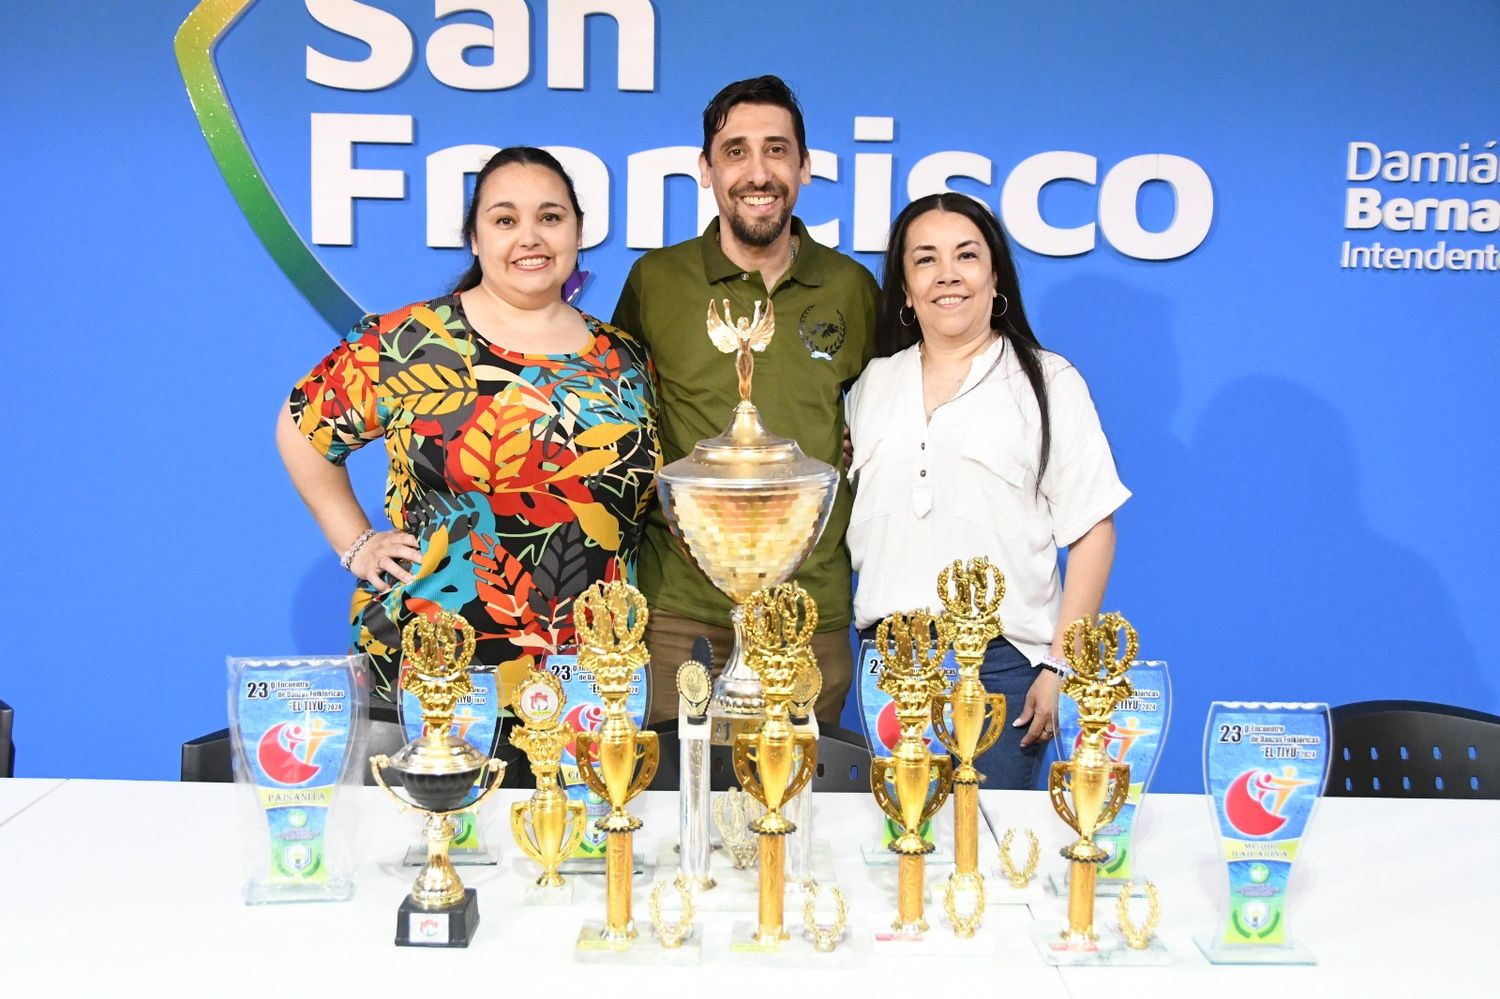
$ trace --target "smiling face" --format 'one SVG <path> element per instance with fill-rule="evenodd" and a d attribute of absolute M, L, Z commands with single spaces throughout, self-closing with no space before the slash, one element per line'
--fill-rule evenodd
<path fill-rule="evenodd" d="M 492 171 L 478 193 L 476 223 L 470 247 L 481 267 L 483 284 L 506 302 L 519 308 L 539 308 L 560 301 L 563 284 L 575 269 L 581 237 L 581 219 L 573 209 L 564 180 L 546 166 L 511 164 Z"/>
<path fill-rule="evenodd" d="M 991 254 L 983 236 L 974 223 L 961 214 L 935 209 L 916 217 L 907 228 L 902 259 L 906 304 L 915 311 L 924 339 L 960 344 L 990 333 L 990 316 L 996 291 L 996 281 Z"/>
<path fill-rule="evenodd" d="M 747 247 L 767 247 L 785 232 L 801 186 L 811 182 L 811 163 L 797 143 L 791 112 L 775 105 L 744 103 L 732 107 L 711 143 L 712 158 L 700 154 L 700 183 L 714 192 L 722 224 L 734 240 Z"/>

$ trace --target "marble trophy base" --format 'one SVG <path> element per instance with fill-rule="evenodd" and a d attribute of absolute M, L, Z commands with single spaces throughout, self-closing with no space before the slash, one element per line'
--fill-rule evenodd
<path fill-rule="evenodd" d="M 1051 876 L 1039 870 L 1034 872 L 1024 888 L 1014 888 L 999 861 L 993 861 L 983 870 L 987 902 L 989 906 L 1004 905 L 1028 905 L 1049 902 L 1056 898 L 1051 881 Z M 980 864 L 983 868 L 983 857 Z"/>
<path fill-rule="evenodd" d="M 469 946 L 479 922 L 476 888 L 466 888 L 462 902 L 443 909 L 432 910 L 419 908 L 408 894 L 399 907 L 395 943 L 400 946 L 460 948 Z"/>
<path fill-rule="evenodd" d="M 982 924 L 971 938 L 961 938 L 954 934 L 942 913 L 940 904 L 935 909 L 929 905 L 924 905 L 929 928 L 922 932 L 897 931 L 893 925 L 895 914 L 893 909 L 878 922 L 870 936 L 875 955 L 898 957 L 943 957 L 967 955 L 992 956 L 1001 952 L 1001 942 L 997 931 Z"/>
<path fill-rule="evenodd" d="M 792 907 L 788 906 L 787 940 L 762 944 L 754 939 L 758 924 L 752 919 L 734 921 L 727 940 L 719 940 L 711 949 L 710 958 L 714 964 L 740 967 L 848 969 L 865 960 L 865 944 L 860 934 L 852 925 L 846 928 L 844 936 L 831 951 L 819 951 L 805 933 L 799 912 L 793 919 Z"/>
<path fill-rule="evenodd" d="M 1153 937 L 1146 948 L 1137 950 L 1128 946 L 1121 934 L 1108 928 L 1096 927 L 1099 938 L 1098 942 L 1086 944 L 1069 944 L 1062 939 L 1060 930 L 1054 927 L 1035 926 L 1031 931 L 1032 939 L 1045 963 L 1052 966 L 1091 967 L 1122 966 L 1164 966 L 1172 964 L 1171 955 L 1159 937 Z"/>
<path fill-rule="evenodd" d="M 1317 960 L 1309 951 L 1295 944 L 1277 945 L 1245 944 L 1222 944 L 1214 936 L 1194 937 L 1194 942 L 1207 960 L 1214 965 L 1296 965 L 1309 966 L 1318 964 Z"/>
<path fill-rule="evenodd" d="M 634 923 L 637 935 L 627 941 L 612 941 L 603 938 L 604 922 L 600 920 L 587 921 L 581 929 L 575 945 L 574 960 L 579 963 L 615 965 L 646 965 L 693 966 L 700 963 L 702 958 L 702 928 L 695 925 L 689 937 L 676 947 L 663 947 L 655 935 L 648 918 L 644 920 L 636 919 Z"/>

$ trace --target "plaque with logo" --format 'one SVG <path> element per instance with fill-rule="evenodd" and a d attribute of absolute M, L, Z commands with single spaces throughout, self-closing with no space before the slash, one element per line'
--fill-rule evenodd
<path fill-rule="evenodd" d="M 1217 933 L 1196 942 L 1211 963 L 1312 964 L 1317 960 L 1293 939 L 1288 929 L 1287 890 L 1292 870 L 1326 780 L 1331 730 L 1327 704 L 1212 703 L 1204 738 L 1205 785 L 1227 870 L 1228 905 Z"/>
<path fill-rule="evenodd" d="M 340 656 L 285 659 L 232 658 L 228 659 L 230 732 L 234 780 L 247 790 L 245 832 L 247 878 L 243 895 L 247 903 L 347 900 L 352 894 L 357 860 L 353 854 L 351 818 L 343 813 L 349 786 L 357 784 L 359 771 L 353 764 L 363 750 L 368 682 L 363 656 Z"/>

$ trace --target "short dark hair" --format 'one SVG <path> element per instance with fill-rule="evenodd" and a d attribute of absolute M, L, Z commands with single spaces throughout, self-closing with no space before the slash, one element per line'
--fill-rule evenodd
<path fill-rule="evenodd" d="M 462 236 L 466 246 L 472 246 L 477 230 L 480 192 L 487 178 L 498 169 L 511 165 L 538 166 L 551 170 L 563 181 L 573 209 L 581 226 L 583 213 L 573 182 L 560 162 L 552 154 L 541 148 L 525 146 L 513 146 L 501 149 L 486 162 L 477 175 L 462 224 Z M 453 290 L 455 294 L 477 287 L 482 277 L 479 261 L 475 256 L 469 267 L 459 279 Z"/>
<path fill-rule="evenodd" d="M 1049 462 L 1051 441 L 1050 406 L 1040 353 L 1043 349 L 1029 323 L 1023 305 L 1017 270 L 1008 240 L 998 219 L 986 205 L 960 193 L 948 192 L 921 197 L 907 205 L 893 222 L 884 257 L 881 288 L 878 296 L 875 335 L 877 357 L 894 355 L 923 339 L 920 323 L 914 315 L 910 323 L 903 321 L 902 311 L 905 307 L 904 256 L 909 228 L 916 219 L 932 211 L 952 212 L 967 218 L 980 232 L 990 253 L 997 291 L 1006 302 L 999 316 L 991 315 L 991 328 L 1007 341 L 1031 387 L 1038 406 L 1042 434 L 1037 474 L 1038 488 Z"/>
<path fill-rule="evenodd" d="M 731 110 L 741 104 L 761 104 L 783 108 L 791 115 L 800 155 L 799 162 L 805 162 L 808 156 L 804 120 L 800 105 L 794 93 L 784 81 L 772 74 L 735 82 L 723 88 L 710 102 L 703 112 L 703 156 L 711 161 L 711 147 L 714 138 L 723 127 Z"/>

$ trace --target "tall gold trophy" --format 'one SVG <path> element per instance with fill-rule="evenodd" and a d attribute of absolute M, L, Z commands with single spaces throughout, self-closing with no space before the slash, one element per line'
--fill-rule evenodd
<path fill-rule="evenodd" d="M 1005 695 L 987 693 L 978 675 L 987 645 L 1003 632 L 998 610 L 1006 588 L 1003 574 L 987 558 L 979 557 L 965 563 L 959 559 L 943 569 L 938 578 L 938 593 L 945 609 L 942 616 L 950 636 L 959 672 L 951 691 L 933 698 L 931 719 L 941 743 L 958 761 L 953 777 L 955 857 L 955 876 L 978 877 L 978 788 L 981 779 L 973 760 L 991 748 L 1000 737 L 1006 714 Z"/>
<path fill-rule="evenodd" d="M 447 850 L 456 830 L 453 815 L 478 807 L 499 785 L 505 766 L 451 733 L 456 703 L 474 689 L 468 668 L 476 644 L 472 627 L 461 617 L 445 610 L 429 618 L 416 618 L 403 629 L 403 653 L 408 666 L 402 686 L 416 696 L 422 705 L 424 732 L 392 756 L 376 755 L 369 761 L 375 782 L 403 808 L 425 812 L 424 835 L 428 853 L 411 892 L 398 909 L 397 945 L 467 947 L 479 922 L 476 889 L 465 889 L 450 861 Z M 471 803 L 464 803 L 469 792 L 487 771 L 493 777 L 487 789 Z M 384 779 L 385 768 L 400 774 L 403 794 L 397 794 Z"/>
<path fill-rule="evenodd" d="M 898 917 L 892 928 L 903 934 L 921 934 L 929 928 L 923 913 L 925 855 L 935 848 L 921 836 L 920 826 L 938 812 L 953 787 L 952 759 L 945 754 L 935 758 L 926 745 L 925 732 L 931 717 L 933 700 L 944 688 L 941 664 L 951 640 L 945 622 L 923 611 L 889 616 L 877 628 L 876 644 L 886 663 L 877 686 L 892 697 L 901 732 L 892 756 L 872 759 L 870 774 L 872 791 L 883 812 L 902 827 L 902 832 L 889 846 L 899 857 L 898 884 Z"/>
<path fill-rule="evenodd" d="M 558 871 L 559 863 L 574 852 L 585 833 L 586 807 L 582 801 L 570 801 L 559 786 L 560 757 L 574 733 L 563 721 L 566 698 L 560 681 L 550 672 L 540 670 L 531 672 L 518 686 L 512 704 L 522 726 L 512 730 L 511 743 L 526 753 L 537 785 L 529 801 L 513 803 L 510 822 L 516 843 L 543 871 L 535 883 L 539 889 L 561 889 L 566 883 Z"/>
<path fill-rule="evenodd" d="M 816 771 L 817 741 L 813 734 L 793 732 L 789 709 L 796 679 L 812 658 L 811 641 L 818 619 L 816 604 L 801 587 L 793 583 L 755 592 L 744 605 L 745 631 L 748 641 L 746 661 L 761 681 L 766 712 L 759 732 L 738 734 L 733 753 L 734 770 L 743 787 L 767 810 L 749 826 L 759 837 L 759 882 L 758 927 L 752 938 L 759 945 L 775 945 L 789 938 L 784 928 L 786 837 L 798 828 L 780 812 L 783 803 L 800 793 Z"/>
<path fill-rule="evenodd" d="M 1068 925 L 1061 938 L 1069 946 L 1090 946 L 1099 940 L 1092 926 L 1097 868 L 1109 855 L 1092 840 L 1097 830 L 1114 819 L 1126 800 L 1129 787 L 1129 764 L 1111 762 L 1105 751 L 1104 735 L 1117 704 L 1134 693 L 1126 675 L 1138 651 L 1137 633 L 1119 613 L 1102 614 L 1096 626 L 1084 618 L 1071 623 L 1064 634 L 1066 656 L 1072 670 L 1060 689 L 1077 702 L 1081 737 L 1070 762 L 1053 762 L 1049 776 L 1049 791 L 1054 810 L 1080 837 L 1060 852 L 1070 863 Z M 1125 654 L 1118 656 L 1122 631 L 1125 639 Z"/>
<path fill-rule="evenodd" d="M 626 811 L 624 806 L 648 786 L 659 764 L 659 745 L 655 732 L 638 731 L 624 707 L 633 676 L 649 661 L 643 639 L 648 613 L 643 596 L 631 585 L 618 581 L 594 584 L 575 600 L 574 615 L 579 644 L 579 668 L 593 671 L 604 705 L 604 719 L 597 731 L 577 733 L 576 744 L 580 773 L 589 789 L 609 803 L 611 811 L 596 822 L 596 828 L 606 834 L 606 917 L 602 928 L 586 926 L 579 941 L 595 939 L 612 944 L 622 944 L 637 936 L 631 913 L 632 899 L 633 833 L 643 822 Z"/>
<path fill-rule="evenodd" d="M 706 332 L 721 352 L 736 353 L 740 400 L 723 435 L 699 442 L 692 453 L 664 467 L 655 481 L 669 527 L 707 578 L 735 604 L 730 614 L 736 637 L 724 670 L 715 682 L 709 709 L 712 741 L 733 746 L 736 735 L 759 727 L 764 705 L 760 683 L 745 661 L 744 602 L 757 590 L 787 581 L 813 549 L 831 515 L 839 475 L 831 465 L 805 456 L 795 441 L 769 433 L 750 399 L 754 352 L 763 351 L 773 339 L 775 316 L 769 305 L 763 315 L 758 301 L 751 316 L 733 319 L 726 299 L 721 317 L 717 303 L 709 302 Z"/>

